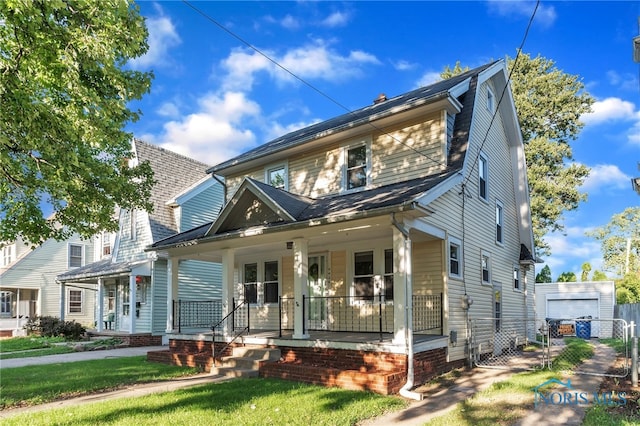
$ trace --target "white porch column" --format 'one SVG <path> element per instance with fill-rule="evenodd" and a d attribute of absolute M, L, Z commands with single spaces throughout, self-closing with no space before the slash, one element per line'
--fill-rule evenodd
<path fill-rule="evenodd" d="M 97 331 L 102 332 L 104 328 L 104 283 L 102 278 L 98 278 L 97 293 L 97 308 L 98 306 L 97 315 Z"/>
<path fill-rule="evenodd" d="M 293 339 L 304 339 L 309 338 L 309 334 L 304 327 L 305 315 L 303 303 L 303 298 L 308 297 L 308 241 L 300 238 L 293 241 L 294 259 L 294 296 L 295 300 L 294 319 L 294 328 Z"/>
<path fill-rule="evenodd" d="M 407 333 L 412 332 L 411 321 L 412 286 L 411 267 L 412 258 L 411 253 L 411 242 L 407 241 L 403 233 L 394 225 L 393 230 L 394 270 L 394 336 L 393 340 L 394 344 L 406 344 L 407 340 Z"/>
<path fill-rule="evenodd" d="M 233 310 L 234 285 L 235 249 L 225 249 L 222 253 L 222 311 L 222 316 L 223 318 Z M 223 333 L 227 335 L 231 333 L 231 325 L 227 321 L 224 325 Z"/>
<path fill-rule="evenodd" d="M 137 291 L 136 284 L 136 276 L 130 273 L 129 278 L 129 295 L 130 293 L 129 302 L 129 311 L 130 316 L 129 333 L 135 333 L 136 327 L 136 296 L 137 298 L 136 289 Z"/>
<path fill-rule="evenodd" d="M 169 257 L 167 264 L 167 295 L 166 306 L 167 310 L 166 333 L 174 333 L 174 302 L 178 300 L 178 282 L 179 260 L 173 257 Z"/>
<path fill-rule="evenodd" d="M 65 316 L 66 294 L 66 286 L 64 282 L 60 284 L 60 295 L 59 302 L 60 300 L 59 309 L 60 317 L 61 321 L 65 321 Z"/>
<path fill-rule="evenodd" d="M 20 289 L 17 289 L 16 294 L 16 300 L 17 298 L 16 307 L 16 330 L 20 330 L 20 304 Z"/>

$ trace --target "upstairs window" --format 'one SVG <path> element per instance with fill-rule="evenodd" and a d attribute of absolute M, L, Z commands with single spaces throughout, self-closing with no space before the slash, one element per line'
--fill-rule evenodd
<path fill-rule="evenodd" d="M 488 201 L 488 161 L 485 155 L 481 153 L 478 158 L 479 185 L 479 195 L 482 200 Z"/>
<path fill-rule="evenodd" d="M 14 245 L 12 244 L 10 245 L 4 246 L 2 249 L 2 266 L 7 266 L 11 264 L 14 260 L 15 251 L 14 249 Z"/>
<path fill-rule="evenodd" d="M 265 169 L 265 181 L 267 184 L 279 189 L 287 190 L 288 188 L 287 169 L 285 165 L 279 165 Z"/>
<path fill-rule="evenodd" d="M 502 245 L 503 241 L 503 207 L 501 203 L 500 202 L 496 202 L 496 215 L 495 219 L 496 223 L 496 242 Z"/>
<path fill-rule="evenodd" d="M 369 152 L 367 143 L 361 143 L 349 146 L 345 148 L 345 154 L 343 175 L 344 183 L 343 188 L 348 191 L 366 187 L 368 183 L 368 179 L 370 168 Z"/>
<path fill-rule="evenodd" d="M 68 268 L 74 268 L 83 266 L 83 246 L 78 244 L 69 244 L 68 249 Z"/>
<path fill-rule="evenodd" d="M 111 234 L 106 232 L 102 232 L 102 256 L 106 256 L 111 255 Z"/>
<path fill-rule="evenodd" d="M 495 97 L 493 92 L 489 87 L 487 90 L 487 101 L 486 105 L 487 109 L 490 113 L 493 113 L 495 108 Z"/>

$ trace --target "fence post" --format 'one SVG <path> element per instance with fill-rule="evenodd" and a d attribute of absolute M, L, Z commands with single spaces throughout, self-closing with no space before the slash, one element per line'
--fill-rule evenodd
<path fill-rule="evenodd" d="M 631 342 L 632 346 L 631 351 L 631 376 L 632 386 L 637 387 L 638 383 L 638 337 L 635 336 L 635 324 L 632 320 L 630 324 L 631 336 Z"/>
<path fill-rule="evenodd" d="M 379 302 L 378 300 L 379 312 L 379 316 L 378 314 L 379 320 L 379 334 L 380 342 L 384 341 L 383 340 L 382 323 L 383 325 L 382 316 L 382 294 L 378 294 Z"/>

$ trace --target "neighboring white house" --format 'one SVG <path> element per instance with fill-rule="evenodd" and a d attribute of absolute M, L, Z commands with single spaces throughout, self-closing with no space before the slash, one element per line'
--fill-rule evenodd
<path fill-rule="evenodd" d="M 85 287 L 92 289 L 97 296 L 95 320 L 97 332 L 136 336 L 128 341 L 130 345 L 160 344 L 167 329 L 173 329 L 173 324 L 168 324 L 168 319 L 180 303 L 186 303 L 196 297 L 200 302 L 205 301 L 218 310 L 211 313 L 215 317 L 221 313 L 220 301 L 221 281 L 219 264 L 194 260 L 182 262 L 172 270 L 168 270 L 166 257 L 160 252 L 144 252 L 146 247 L 171 235 L 216 219 L 222 205 L 224 193 L 222 184 L 206 174 L 207 165 L 198 161 L 141 141 L 134 140 L 132 164 L 149 162 L 156 182 L 149 197 L 154 209 L 149 213 L 142 211 L 121 209 L 119 220 L 119 229 L 111 257 L 59 275 L 57 278 L 63 288 Z M 173 284 L 181 283 L 180 292 L 175 292 L 167 286 L 167 274 L 175 274 L 176 279 Z"/>
<path fill-rule="evenodd" d="M 591 337 L 611 337 L 610 320 L 614 318 L 615 292 L 615 286 L 613 281 L 603 281 L 599 282 L 571 282 L 535 283 L 535 293 L 537 317 L 558 320 L 573 320 L 585 317 L 590 317 L 596 321 L 591 321 Z"/>

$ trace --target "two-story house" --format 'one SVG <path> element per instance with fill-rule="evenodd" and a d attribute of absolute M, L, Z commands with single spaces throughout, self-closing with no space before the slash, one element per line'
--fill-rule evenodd
<path fill-rule="evenodd" d="M 113 234 L 104 233 L 87 240 L 81 238 L 76 234 L 65 240 L 59 241 L 49 239 L 34 247 L 19 240 L 2 245 L 0 251 L 0 335 L 8 336 L 25 334 L 24 326 L 29 318 L 40 316 L 66 317 L 88 327 L 92 327 L 94 323 L 94 292 L 82 286 L 65 288 L 65 294 L 61 294 L 61 289 L 55 279 L 62 272 L 81 267 L 103 257 L 105 250 L 108 257 Z"/>
<path fill-rule="evenodd" d="M 222 307 L 227 318 L 214 333 L 216 353 L 224 350 L 228 342 L 279 347 L 282 361 L 262 365 L 260 375 L 371 389 L 384 393 L 404 391 L 446 369 L 465 364 L 470 358 L 469 317 L 533 316 L 533 300 L 526 287 L 534 282 L 532 233 L 523 142 L 503 60 L 498 61 L 392 98 L 381 95 L 369 106 L 290 133 L 208 169 L 210 174 L 223 177 L 226 184 L 226 204 L 216 221 L 155 243 L 150 250 L 166 253 L 173 267 L 190 258 L 222 263 Z M 172 350 L 180 351 L 212 337 L 175 332 L 169 336 Z M 494 333 L 499 333 L 499 321 L 495 321 Z"/>
<path fill-rule="evenodd" d="M 130 345 L 154 345 L 166 343 L 166 329 L 173 330 L 174 324 L 166 324 L 172 312 L 182 307 L 186 313 L 191 306 L 191 302 L 197 296 L 199 308 L 210 310 L 211 319 L 198 318 L 209 325 L 214 317 L 220 317 L 220 265 L 196 259 L 179 263 L 171 273 L 175 273 L 176 279 L 172 285 L 181 284 L 179 292 L 167 287 L 167 262 L 162 253 L 144 250 L 150 245 L 178 232 L 215 220 L 221 209 L 223 201 L 223 186 L 205 172 L 209 165 L 139 140 L 134 140 L 132 148 L 133 156 L 129 161 L 132 165 L 149 162 L 156 182 L 152 189 L 150 198 L 153 208 L 151 212 L 121 209 L 119 217 L 119 230 L 109 258 L 57 275 L 63 289 L 90 285 L 96 295 L 96 333 L 117 335 L 128 341 Z M 188 328 L 194 325 L 194 318 L 190 321 L 175 326 Z"/>

